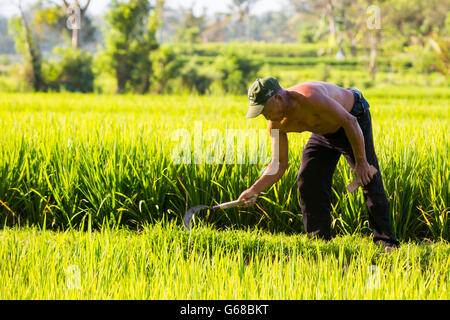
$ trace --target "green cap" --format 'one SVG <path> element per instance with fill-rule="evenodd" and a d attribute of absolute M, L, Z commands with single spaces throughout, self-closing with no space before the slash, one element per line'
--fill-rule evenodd
<path fill-rule="evenodd" d="M 250 103 L 249 109 L 246 118 L 253 118 L 259 115 L 263 110 L 266 103 L 270 98 L 278 93 L 282 89 L 278 82 L 276 78 L 271 77 L 267 77 L 262 79 L 260 78 L 256 79 L 253 83 L 249 88 L 248 92 L 248 96 Z"/>

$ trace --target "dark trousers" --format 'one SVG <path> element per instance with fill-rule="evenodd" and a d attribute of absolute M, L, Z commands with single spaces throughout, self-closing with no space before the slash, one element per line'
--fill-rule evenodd
<path fill-rule="evenodd" d="M 320 238 L 330 239 L 331 218 L 330 214 L 331 208 L 330 199 L 333 173 L 342 153 L 350 166 L 354 167 L 355 161 L 351 145 L 342 126 L 336 133 L 324 135 L 312 134 L 309 139 L 303 151 L 300 169 L 298 175 L 298 184 L 304 227 L 310 237 L 316 236 Z M 392 226 L 389 211 L 389 206 L 383 184 L 380 170 L 374 148 L 372 129 L 371 116 L 368 103 L 357 89 L 349 88 L 355 96 L 355 103 L 350 113 L 356 116 L 364 136 L 366 157 L 369 164 L 374 166 L 378 171 L 368 184 L 362 187 L 364 197 L 369 217 L 369 225 L 372 229 L 374 242 L 390 246 L 399 244 L 392 231 Z"/>

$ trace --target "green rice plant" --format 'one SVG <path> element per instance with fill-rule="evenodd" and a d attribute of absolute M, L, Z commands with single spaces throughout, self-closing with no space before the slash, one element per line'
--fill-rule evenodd
<path fill-rule="evenodd" d="M 200 121 L 204 132 L 213 128 L 224 136 L 227 129 L 266 130 L 266 121 L 261 118 L 250 121 L 245 118 L 246 96 L 197 96 L 171 95 L 149 96 L 125 95 L 121 96 L 68 94 L 0 94 L 0 218 L 3 225 L 35 225 L 56 230 L 84 227 L 99 228 L 106 224 L 112 227 L 125 226 L 140 230 L 144 224 L 162 220 L 181 222 L 181 218 L 189 207 L 200 204 L 212 205 L 235 199 L 258 178 L 267 163 L 249 163 L 250 151 L 244 163 L 195 163 L 195 121 Z M 449 119 L 447 109 L 450 99 L 449 88 L 388 88 L 370 88 L 363 93 L 371 105 L 375 145 L 393 220 L 394 230 L 400 239 L 427 238 L 449 240 L 448 215 L 449 207 L 448 129 Z M 300 233 L 304 231 L 299 203 L 296 177 L 301 161 L 301 153 L 310 133 L 295 134 L 289 133 L 290 167 L 280 181 L 261 195 L 256 206 L 249 208 L 236 208 L 214 212 L 208 211 L 198 213 L 198 220 L 220 229 L 256 227 L 273 232 Z M 344 188 L 354 177 L 346 161 L 341 159 L 335 171 L 332 190 L 332 234 L 370 234 L 367 214 L 361 190 L 349 195 Z M 175 163 L 172 154 L 179 142 L 173 135 L 178 130 L 189 132 L 191 144 L 190 163 Z"/>
<path fill-rule="evenodd" d="M 0 232 L 1 247 L 0 252 L 0 299 L 444 299 L 449 299 L 450 246 L 446 242 L 404 244 L 398 251 L 388 255 L 372 243 L 370 238 L 339 236 L 330 242 L 308 240 L 305 235 L 271 234 L 256 228 L 249 230 L 230 230 L 221 233 L 205 225 L 195 226 L 190 234 L 177 224 L 159 221 L 145 226 L 140 233 L 104 226 L 98 231 L 79 232 L 74 229 L 56 233 L 35 228 L 6 228 Z"/>

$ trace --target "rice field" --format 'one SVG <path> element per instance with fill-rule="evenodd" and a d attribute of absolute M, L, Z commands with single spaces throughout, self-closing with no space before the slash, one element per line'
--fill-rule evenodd
<path fill-rule="evenodd" d="M 265 119 L 247 120 L 244 116 L 247 104 L 246 97 L 170 96 L 110 96 L 66 94 L 1 94 L 0 100 L 0 220 L 7 225 L 36 225 L 55 230 L 91 225 L 95 228 L 107 223 L 139 228 L 143 224 L 163 219 L 180 221 L 187 208 L 199 204 L 211 205 L 236 199 L 240 193 L 255 182 L 270 159 L 270 143 L 263 157 L 254 158 L 251 149 L 239 148 L 238 142 L 228 149 L 221 149 L 208 161 L 199 157 L 215 150 L 212 142 L 226 144 L 227 133 L 236 130 L 239 139 L 249 146 L 241 136 L 255 134 L 261 147 L 269 141 Z M 450 90 L 446 88 L 389 88 L 370 89 L 363 92 L 371 105 L 375 144 L 397 237 L 402 240 L 421 238 L 449 240 L 450 231 L 448 217 L 450 209 L 449 148 L 449 114 Z M 203 219 L 219 229 L 251 226 L 275 232 L 298 233 L 303 231 L 296 179 L 301 160 L 301 152 L 310 133 L 289 134 L 290 167 L 280 181 L 259 198 L 257 207 L 206 213 Z M 349 195 L 344 187 L 354 178 L 351 169 L 342 157 L 335 172 L 333 183 L 333 206 L 332 219 L 334 235 L 359 233 L 369 234 L 366 211 L 361 190 Z M 176 155 L 180 150 L 185 151 L 182 157 Z M 183 138 L 189 149 L 183 149 Z"/>
<path fill-rule="evenodd" d="M 232 230 L 221 232 L 206 226 L 190 234 L 174 223 L 165 224 L 157 223 L 146 227 L 140 232 L 104 228 L 99 232 L 82 232 L 73 230 L 57 233 L 49 231 L 40 231 L 35 228 L 7 229 L 0 232 L 1 247 L 0 252 L 0 299 L 172 299 L 192 300 L 205 299 L 226 300 L 349 299 L 450 299 L 450 293 L 450 246 L 445 243 L 411 242 L 403 245 L 397 252 L 387 254 L 373 244 L 370 239 L 359 236 L 338 236 L 332 242 L 310 241 L 303 234 L 287 236 L 280 234 L 276 235 L 258 230 Z"/>
<path fill-rule="evenodd" d="M 247 98 L 238 96 L 165 96 L 49 94 L 0 94 L 0 220 L 2 224 L 0 256 L 0 299 L 449 299 L 450 230 L 448 221 L 450 208 L 449 160 L 450 92 L 449 88 L 381 87 L 362 91 L 371 106 L 375 146 L 390 206 L 395 232 L 402 245 L 398 251 L 388 255 L 372 244 L 362 192 L 348 193 L 344 187 L 353 180 L 353 174 L 344 159 L 340 160 L 333 179 L 332 230 L 335 239 L 330 242 L 308 240 L 304 233 L 295 178 L 301 162 L 301 153 L 310 133 L 289 134 L 290 166 L 281 180 L 259 197 L 255 207 L 197 213 L 192 233 L 183 230 L 181 219 L 188 207 L 201 204 L 211 205 L 234 200 L 258 178 L 270 159 L 270 148 L 255 157 L 253 140 L 245 140 L 239 147 L 239 139 L 247 135 L 257 139 L 259 148 L 268 142 L 266 119 L 246 120 Z M 227 136 L 235 132 L 237 142 L 227 149 Z"/>

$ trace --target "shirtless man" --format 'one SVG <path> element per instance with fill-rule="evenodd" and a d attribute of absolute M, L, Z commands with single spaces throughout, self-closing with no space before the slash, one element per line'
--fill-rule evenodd
<path fill-rule="evenodd" d="M 275 78 L 267 77 L 263 79 L 258 79 L 250 86 L 248 94 L 251 103 L 246 118 L 253 118 L 261 114 L 268 120 L 268 130 L 278 129 L 278 157 L 274 151 L 276 144 L 275 136 L 271 135 L 272 139 L 272 160 L 264 174 L 248 189 L 241 194 L 238 200 L 245 200 L 245 206 L 253 205 L 257 196 L 280 179 L 288 167 L 288 132 L 301 132 L 308 131 L 312 133 L 303 151 L 301 165 L 297 178 L 304 226 L 309 237 L 318 237 L 331 240 L 330 197 L 333 173 L 342 153 L 354 172 L 357 182 L 361 185 L 369 216 L 369 224 L 372 229 L 374 242 L 383 246 L 389 252 L 400 245 L 392 231 L 388 204 L 377 159 L 374 148 L 371 119 L 368 102 L 363 97 L 360 91 L 354 88 L 345 89 L 329 83 L 316 81 L 302 83 L 287 89 L 282 88 Z M 378 171 L 375 175 L 371 174 L 370 165 L 374 166 Z"/>

